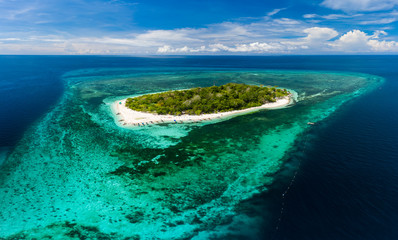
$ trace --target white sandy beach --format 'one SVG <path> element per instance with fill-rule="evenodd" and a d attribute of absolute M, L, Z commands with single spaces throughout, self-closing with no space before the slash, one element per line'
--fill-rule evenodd
<path fill-rule="evenodd" d="M 182 115 L 178 116 L 170 115 L 161 115 L 150 113 L 135 111 L 125 106 L 126 99 L 119 100 L 114 102 L 111 106 L 115 119 L 118 125 L 122 127 L 140 126 L 149 125 L 163 123 L 179 123 L 196 122 L 207 121 L 217 119 L 227 118 L 239 115 L 257 111 L 263 109 L 275 109 L 284 107 L 288 105 L 292 102 L 292 96 L 288 96 L 283 98 L 279 99 L 275 102 L 265 104 L 261 106 L 240 110 L 225 112 L 209 114 L 193 115 Z"/>

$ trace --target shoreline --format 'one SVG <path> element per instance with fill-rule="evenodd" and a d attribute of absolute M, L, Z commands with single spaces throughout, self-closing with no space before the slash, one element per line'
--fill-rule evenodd
<path fill-rule="evenodd" d="M 249 108 L 245 109 L 226 112 L 215 113 L 196 115 L 192 115 L 184 114 L 179 116 L 171 115 L 160 115 L 152 113 L 141 112 L 133 110 L 125 106 L 126 99 L 128 98 L 115 101 L 111 104 L 111 108 L 113 115 L 115 121 L 118 126 L 127 128 L 128 127 L 135 127 L 151 125 L 155 124 L 168 123 L 195 123 L 213 120 L 218 119 L 225 119 L 230 117 L 234 117 L 240 115 L 255 112 L 264 109 L 276 109 L 285 107 L 289 105 L 293 102 L 293 97 L 291 93 L 290 95 L 279 99 L 275 102 L 269 103 L 256 107 Z"/>

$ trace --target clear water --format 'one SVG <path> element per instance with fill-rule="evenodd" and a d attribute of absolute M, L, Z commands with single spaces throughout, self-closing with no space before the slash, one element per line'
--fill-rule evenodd
<path fill-rule="evenodd" d="M 122 239 L 127 237 L 146 239 L 207 239 L 211 237 L 222 238 L 237 221 L 254 221 L 241 213 L 240 205 L 257 195 L 266 193 L 274 185 L 276 177 L 311 127 L 307 122 L 320 123 L 349 101 L 381 86 L 385 79 L 372 75 L 344 72 L 230 69 L 198 68 L 109 68 L 99 67 L 75 70 L 64 73 L 61 78 L 65 90 L 58 103 L 26 132 L 8 156 L 2 168 L 1 185 L 0 236 L 12 239 L 53 237 L 57 239 L 78 238 L 82 236 L 89 238 Z M 293 107 L 244 115 L 225 121 L 194 125 L 174 124 L 153 126 L 134 130 L 119 128 L 112 119 L 109 103 L 118 97 L 174 89 L 183 89 L 200 86 L 222 85 L 229 82 L 275 85 L 295 90 L 298 94 L 298 101 Z"/>

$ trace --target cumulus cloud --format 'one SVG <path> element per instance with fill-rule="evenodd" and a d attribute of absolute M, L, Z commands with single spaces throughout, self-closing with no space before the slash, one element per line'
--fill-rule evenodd
<path fill-rule="evenodd" d="M 398 52 L 398 42 L 381 39 L 388 34 L 384 31 L 376 31 L 371 35 L 359 30 L 354 30 L 347 32 L 336 39 L 340 35 L 335 29 L 323 27 L 313 27 L 303 29 L 302 32 L 305 36 L 287 40 L 271 41 L 273 40 L 251 42 L 235 44 L 227 44 L 217 43 L 197 46 L 199 47 L 185 45 L 181 47 L 174 47 L 169 45 L 165 45 L 158 48 L 157 53 L 162 54 L 176 54 L 199 53 L 205 54 L 208 53 L 241 53 L 262 54 L 282 53 L 284 54 L 309 52 L 313 51 L 326 53 L 328 52 L 351 53 L 384 52 Z"/>
<path fill-rule="evenodd" d="M 337 40 L 330 44 L 330 46 L 340 51 L 349 52 L 389 52 L 398 51 L 398 42 L 392 41 L 379 40 L 380 35 L 386 35 L 386 32 L 382 31 L 376 31 L 373 35 L 369 35 L 362 31 L 358 30 L 352 30 L 343 35 Z"/>
<path fill-rule="evenodd" d="M 367 34 L 359 30 L 352 30 L 354 31 L 350 31 L 343 35 L 337 40 L 333 43 L 329 44 L 332 46 L 340 50 L 352 52 L 363 51 L 368 50 L 369 48 L 368 42 L 370 38 Z"/>
<path fill-rule="evenodd" d="M 283 43 L 287 45 L 288 44 L 292 46 L 296 46 L 298 51 L 299 50 L 303 50 L 307 49 L 312 52 L 315 48 L 319 52 L 327 51 L 329 46 L 328 44 L 331 40 L 332 39 L 338 35 L 337 31 L 331 28 L 321 27 L 310 27 L 312 28 L 307 28 L 301 31 L 307 35 L 304 37 L 288 40 L 290 41 L 283 41 Z"/>
<path fill-rule="evenodd" d="M 199 48 L 190 48 L 186 46 L 182 48 L 174 48 L 170 46 L 166 45 L 158 48 L 157 52 L 162 54 L 179 53 L 238 53 L 242 53 L 246 54 L 251 53 L 288 53 L 292 50 L 298 49 L 298 47 L 293 45 L 288 45 L 275 43 L 255 42 L 254 43 L 238 44 L 232 46 L 228 46 L 221 44 L 214 44 L 206 46 L 202 46 Z"/>
<path fill-rule="evenodd" d="M 267 53 L 284 52 L 290 49 L 289 48 L 289 47 L 282 45 L 284 44 L 278 43 L 254 42 L 253 43 L 239 44 L 229 47 L 222 44 L 216 44 L 210 45 L 210 49 L 213 51 L 225 51 L 235 53 L 241 52 L 242 53 Z"/>
<path fill-rule="evenodd" d="M 181 48 L 174 48 L 168 45 L 163 46 L 158 48 L 158 53 L 166 54 L 175 53 L 218 53 L 222 52 L 227 53 L 285 53 L 291 50 L 297 49 L 299 47 L 288 44 L 276 43 L 256 42 L 252 42 L 254 43 L 236 44 L 232 46 L 227 46 L 223 44 L 217 43 L 219 44 L 211 44 L 207 46 L 202 46 L 198 48 L 192 48 L 185 46 Z"/>
<path fill-rule="evenodd" d="M 308 34 L 306 38 L 305 36 L 305 39 L 311 42 L 316 41 L 324 41 L 329 40 L 337 36 L 338 34 L 338 32 L 331 28 L 322 27 L 324 28 L 318 27 L 311 27 L 313 28 L 308 28 L 303 31 L 303 32 Z"/>
<path fill-rule="evenodd" d="M 322 6 L 330 8 L 336 10 L 342 10 L 347 12 L 364 11 L 364 12 L 371 11 L 387 10 L 392 9 L 396 6 L 398 5 L 398 0 L 324 0 L 321 4 Z"/>
<path fill-rule="evenodd" d="M 238 53 L 290 53 L 296 50 L 308 49 L 310 45 L 311 46 L 317 46 L 317 50 L 322 45 L 326 46 L 326 42 L 331 39 L 337 36 L 338 34 L 334 29 L 328 28 L 312 27 L 314 28 L 307 28 L 301 31 L 306 34 L 306 37 L 300 37 L 293 40 L 287 41 L 279 41 L 257 42 L 252 42 L 237 44 L 232 45 L 232 46 L 219 43 L 215 44 L 210 44 L 207 46 L 202 46 L 199 48 L 192 48 L 186 46 L 179 48 L 174 48 L 168 45 L 163 46 L 158 48 L 157 52 L 162 54 L 179 53 L 196 52 L 200 52 L 204 53 L 209 52 L 215 53 L 215 52 Z"/>
<path fill-rule="evenodd" d="M 179 48 L 174 48 L 168 45 L 164 45 L 164 46 L 158 48 L 157 52 L 160 53 L 168 53 L 166 54 L 173 53 L 189 53 L 204 52 L 208 51 L 205 46 L 202 46 L 198 48 L 191 48 L 187 46 L 186 46 Z"/>

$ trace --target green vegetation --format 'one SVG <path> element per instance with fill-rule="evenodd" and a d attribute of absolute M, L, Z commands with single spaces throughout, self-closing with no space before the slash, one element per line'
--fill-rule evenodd
<path fill-rule="evenodd" d="M 289 92 L 285 89 L 279 89 L 275 87 L 269 87 L 241 84 L 233 83 L 229 83 L 225 85 L 200 88 L 200 87 L 187 90 L 175 91 L 169 91 L 161 93 L 151 94 L 141 96 L 133 98 L 128 98 L 126 102 L 126 106 L 133 110 L 144 112 L 156 113 L 161 115 L 168 114 L 175 115 L 186 114 L 195 115 L 230 111 L 243 109 L 260 106 L 266 103 L 274 102 L 279 98 L 289 95 Z"/>

